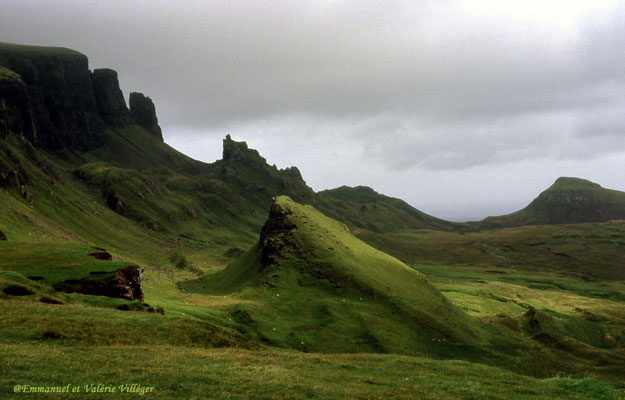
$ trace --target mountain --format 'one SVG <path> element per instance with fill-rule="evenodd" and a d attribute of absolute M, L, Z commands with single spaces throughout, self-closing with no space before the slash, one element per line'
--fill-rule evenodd
<path fill-rule="evenodd" d="M 18 45 L 0 43 L 0 187 L 8 190 L 4 195 L 6 204 L 19 201 L 11 207 L 29 218 L 0 216 L 0 224 L 10 240 L 33 228 L 41 238 L 77 240 L 138 256 L 136 249 L 153 259 L 152 246 L 173 250 L 162 242 L 193 243 L 200 248 L 213 245 L 222 246 L 224 250 L 251 245 L 264 221 L 265 212 L 274 196 L 284 194 L 300 202 L 310 204 L 353 227 L 381 232 L 421 227 L 448 229 L 451 225 L 419 212 L 402 201 L 375 194 L 375 200 L 360 201 L 339 196 L 341 189 L 318 194 L 308 187 L 296 167 L 281 169 L 269 165 L 266 160 L 244 142 L 235 141 L 229 135 L 223 140 L 223 159 L 209 164 L 190 159 L 164 143 L 153 103 L 150 98 L 136 92 L 131 93 L 128 108 L 120 88 L 116 71 L 106 68 L 89 71 L 87 56 L 69 49 Z M 131 239 L 114 233 L 120 225 Z"/>
<path fill-rule="evenodd" d="M 462 224 L 457 224 L 439 219 L 419 211 L 402 200 L 380 194 L 371 188 L 364 186 L 351 187 L 343 186 L 338 188 L 319 192 L 318 201 L 315 205 L 327 215 L 340 220 L 352 227 L 368 230 L 374 232 L 389 232 L 412 229 L 432 229 L 449 230 L 462 228 Z"/>
<path fill-rule="evenodd" d="M 485 342 L 488 336 L 480 330 L 478 321 L 469 317 L 453 305 L 420 273 L 394 258 L 371 247 L 353 236 L 346 225 L 327 217 L 313 207 L 299 204 L 284 195 L 275 199 L 257 244 L 227 268 L 214 274 L 207 275 L 197 281 L 183 284 L 185 291 L 210 295 L 240 296 L 252 303 L 263 303 L 264 308 L 242 307 L 233 314 L 234 318 L 268 343 L 310 351 L 333 352 L 385 352 L 453 354 L 475 344 Z"/>
<path fill-rule="evenodd" d="M 562 177 L 557 179 L 553 185 L 543 192 L 525 208 L 512 214 L 486 218 L 478 224 L 484 228 L 492 228 L 511 227 L 528 225 L 571 224 L 625 219 L 625 192 L 606 189 L 595 183 L 583 179 L 567 177 Z"/>

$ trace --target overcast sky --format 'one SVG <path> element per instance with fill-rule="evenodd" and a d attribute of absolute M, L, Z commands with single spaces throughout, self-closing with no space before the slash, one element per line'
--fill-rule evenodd
<path fill-rule="evenodd" d="M 69 47 L 88 55 L 91 68 L 109 67 L 118 71 L 123 92 L 140 91 L 153 98 L 166 143 L 191 156 L 209 163 L 221 157 L 221 141 L 229 132 L 235 140 L 243 140 L 280 168 L 296 165 L 312 189 L 321 190 L 344 185 L 367 185 L 386 195 L 402 198 L 424 212 L 446 219 L 463 220 L 508 213 L 524 207 L 559 176 L 579 176 L 611 188 L 625 191 L 625 2 L 610 0 L 554 0 L 364 1 L 211 1 L 61 0 L 51 1 L 0 0 L 0 41 Z"/>

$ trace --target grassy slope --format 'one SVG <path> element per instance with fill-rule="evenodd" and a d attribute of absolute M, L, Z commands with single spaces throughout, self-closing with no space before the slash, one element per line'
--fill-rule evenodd
<path fill-rule="evenodd" d="M 0 368 L 11 368 L 10 376 L 0 374 L 0 393 L 11 397 L 13 385 L 54 386 L 70 383 L 74 386 L 97 383 L 115 386 L 127 383 L 137 383 L 144 387 L 154 387 L 153 392 L 144 396 L 148 398 L 187 399 L 221 398 L 244 399 L 351 399 L 413 399 L 417 398 L 438 399 L 575 399 L 618 399 L 623 397 L 609 385 L 590 379 L 581 380 L 562 378 L 538 379 L 515 374 L 496 368 L 459 361 L 439 361 L 425 358 L 371 354 L 341 355 L 308 354 L 278 351 L 250 351 L 161 345 L 157 346 L 129 346 L 117 345 L 102 347 L 52 345 L 45 343 L 0 344 Z M 63 398 L 68 395 L 25 394 L 21 393 L 18 398 Z M 88 398 L 138 397 L 134 394 L 90 394 Z"/>
<path fill-rule="evenodd" d="M 357 235 L 378 248 L 393 255 L 406 262 L 435 264 L 507 267 L 531 271 L 552 271 L 586 280 L 602 279 L 625 280 L 625 224 L 621 220 L 604 223 L 594 223 L 567 225 L 552 225 L 532 226 L 466 233 L 457 233 L 423 230 L 382 235 L 358 230 Z"/>
<path fill-rule="evenodd" d="M 328 216 L 338 219 L 352 227 L 366 229 L 375 232 L 390 232 L 411 229 L 421 229 L 426 228 L 446 230 L 458 229 L 464 226 L 439 219 L 426 214 L 414 208 L 400 199 L 393 198 L 377 193 L 371 188 L 362 186 L 352 187 L 343 186 L 338 188 L 319 192 L 314 205 Z"/>
<path fill-rule="evenodd" d="M 583 179 L 560 177 L 553 185 L 543 192 L 525 208 L 512 214 L 487 218 L 476 224 L 484 228 L 498 228 L 528 225 L 580 223 L 587 222 L 601 222 L 625 218 L 625 193 L 614 190 L 606 189 L 595 183 Z"/>
<path fill-rule="evenodd" d="M 495 338 L 490 330 L 456 309 L 420 274 L 399 261 L 367 245 L 352 235 L 344 224 L 328 218 L 310 206 L 302 206 L 285 197 L 279 197 L 275 206 L 288 212 L 288 221 L 296 227 L 284 237 L 291 244 L 282 250 L 283 259 L 264 268 L 261 260 L 261 249 L 257 245 L 226 269 L 182 286 L 188 291 L 211 295 L 225 295 L 252 302 L 252 306 L 244 303 L 232 313 L 234 319 L 254 332 L 264 341 L 275 345 L 309 351 L 336 352 L 388 352 L 406 354 L 431 354 L 444 357 L 464 357 L 474 359 L 485 359 L 491 356 L 488 343 L 492 341 L 501 346 L 508 345 L 512 354 L 520 348 L 514 339 Z"/>
<path fill-rule="evenodd" d="M 0 242 L 0 270 L 17 272 L 27 277 L 37 277 L 42 283 L 53 284 L 72 279 L 79 279 L 90 275 L 103 273 L 125 268 L 133 265 L 126 262 L 102 260 L 98 260 L 88 255 L 101 250 L 91 247 L 77 244 L 47 243 L 28 243 Z"/>
<path fill-rule="evenodd" d="M 0 50 L 6 51 L 20 57 L 37 56 L 46 55 L 44 56 L 67 55 L 77 55 L 84 57 L 81 53 L 67 48 L 59 47 L 37 46 L 21 45 L 3 42 L 0 42 Z"/>

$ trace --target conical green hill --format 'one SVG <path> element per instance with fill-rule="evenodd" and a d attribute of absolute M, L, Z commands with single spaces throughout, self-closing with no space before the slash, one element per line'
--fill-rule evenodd
<path fill-rule="evenodd" d="M 467 344 L 479 342 L 478 323 L 455 307 L 420 273 L 394 258 L 369 246 L 354 236 L 344 224 L 325 216 L 314 208 L 296 203 L 285 195 L 275 199 L 257 245 L 226 269 L 188 286 L 192 290 L 222 295 L 239 296 L 255 306 L 242 306 L 232 313 L 233 317 L 269 343 L 317 351 L 433 352 L 448 356 Z"/>

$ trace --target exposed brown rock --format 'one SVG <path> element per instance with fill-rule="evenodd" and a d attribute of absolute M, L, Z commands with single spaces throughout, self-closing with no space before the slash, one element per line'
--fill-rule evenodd
<path fill-rule="evenodd" d="M 105 251 L 102 251 L 98 252 L 94 252 L 89 254 L 89 256 L 95 258 L 99 260 L 112 260 L 112 255 L 109 253 Z"/>
<path fill-rule="evenodd" d="M 69 293 L 76 292 L 85 294 L 127 299 L 130 300 L 143 300 L 143 292 L 141 287 L 142 275 L 142 270 L 136 266 L 129 266 L 129 267 L 115 271 L 111 274 L 110 272 L 103 272 L 102 275 L 112 275 L 101 279 L 96 279 L 98 273 L 91 273 L 92 277 L 88 277 L 76 280 L 70 280 L 53 285 L 55 289 Z"/>
<path fill-rule="evenodd" d="M 271 207 L 269 217 L 265 224 L 261 230 L 260 242 L 261 254 L 261 260 L 264 265 L 269 265 L 275 262 L 281 258 L 281 252 L 284 248 L 296 246 L 289 239 L 289 233 L 297 227 L 287 218 L 292 212 L 281 205 L 274 202 Z"/>

